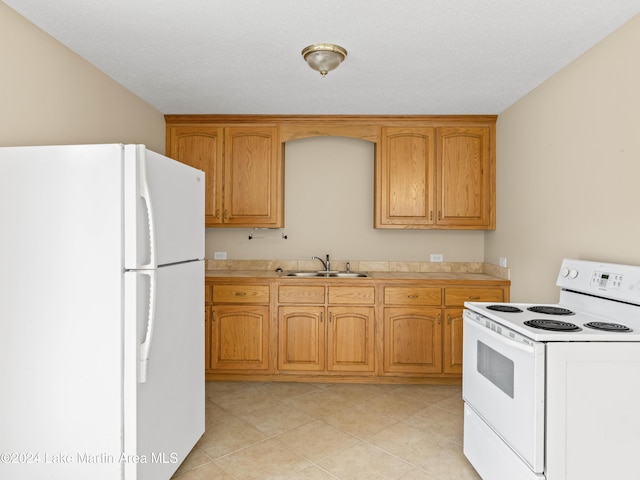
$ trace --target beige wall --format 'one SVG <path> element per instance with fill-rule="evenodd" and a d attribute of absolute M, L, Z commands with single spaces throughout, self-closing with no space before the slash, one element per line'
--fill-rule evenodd
<path fill-rule="evenodd" d="M 207 229 L 206 258 L 213 258 L 214 251 L 226 251 L 229 259 L 290 259 L 299 260 L 326 254 L 337 260 L 428 261 L 430 253 L 442 253 L 446 262 L 481 262 L 484 254 L 484 233 L 476 231 L 434 231 L 373 229 L 374 146 L 371 142 L 339 137 L 318 137 L 287 142 L 285 149 L 285 232 L 289 239 L 248 239 L 249 229 Z"/>
<path fill-rule="evenodd" d="M 640 48 L 640 15 L 631 21 L 532 92 L 500 114 L 497 127 L 497 231 L 486 233 L 485 260 L 496 264 L 500 257 L 507 257 L 511 272 L 513 301 L 554 302 L 559 297 L 555 281 L 561 260 L 565 257 L 640 265 Z"/>
<path fill-rule="evenodd" d="M 165 122 L 162 114 L 35 26 L 0 1 L 0 146 L 50 144 L 97 143 L 143 143 L 153 150 L 164 153 Z"/>

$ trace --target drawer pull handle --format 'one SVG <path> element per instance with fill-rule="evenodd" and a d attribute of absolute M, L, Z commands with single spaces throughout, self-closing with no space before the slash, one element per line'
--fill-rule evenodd
<path fill-rule="evenodd" d="M 235 292 L 235 296 L 241 297 L 246 296 L 246 292 Z"/>
<path fill-rule="evenodd" d="M 481 298 L 478 296 L 471 296 L 470 295 L 469 300 L 478 300 Z"/>
<path fill-rule="evenodd" d="M 419 295 L 417 294 L 412 294 L 407 296 L 409 297 L 407 298 L 413 298 L 411 299 L 419 298 Z"/>

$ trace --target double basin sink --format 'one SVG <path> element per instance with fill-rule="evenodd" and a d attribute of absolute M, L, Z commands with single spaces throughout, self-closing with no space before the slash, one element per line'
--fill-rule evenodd
<path fill-rule="evenodd" d="M 365 273 L 355 272 L 351 272 L 335 271 L 329 270 L 331 271 L 313 271 L 315 272 L 303 271 L 288 272 L 281 275 L 284 277 L 291 277 L 314 278 L 365 278 L 369 276 Z"/>

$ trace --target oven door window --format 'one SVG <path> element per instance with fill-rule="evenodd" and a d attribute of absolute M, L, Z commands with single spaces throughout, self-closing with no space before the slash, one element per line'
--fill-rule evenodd
<path fill-rule="evenodd" d="M 486 378 L 493 384 L 512 399 L 514 398 L 514 362 L 510 359 L 478 340 L 477 343 L 477 371 Z"/>

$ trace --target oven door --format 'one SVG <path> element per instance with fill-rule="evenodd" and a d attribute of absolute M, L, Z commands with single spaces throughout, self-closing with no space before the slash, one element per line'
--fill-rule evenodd
<path fill-rule="evenodd" d="M 534 473 L 542 473 L 544 466 L 544 363 L 545 345 L 526 338 L 470 310 L 465 310 L 464 319 L 463 360 L 463 396 L 465 401 L 488 425 L 528 466 Z M 465 450 L 472 449 L 474 445 L 467 445 L 465 437 Z"/>

